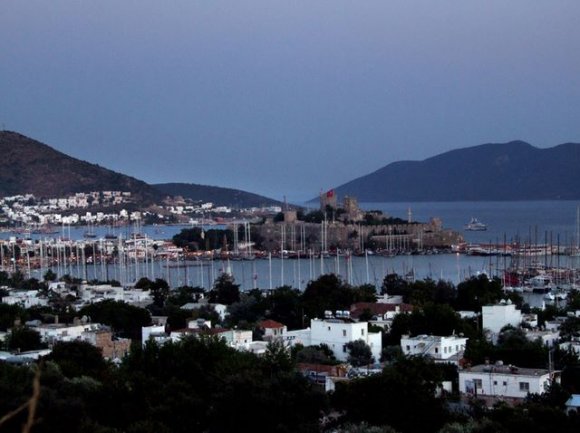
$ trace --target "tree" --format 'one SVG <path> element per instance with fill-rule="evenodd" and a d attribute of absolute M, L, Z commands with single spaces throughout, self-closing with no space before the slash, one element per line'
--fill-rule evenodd
<path fill-rule="evenodd" d="M 504 293 L 501 282 L 498 278 L 490 279 L 484 274 L 469 279 L 460 283 L 457 287 L 457 297 L 454 306 L 456 310 L 481 311 L 481 306 L 494 304 L 507 297 L 518 302 L 521 306 L 522 299 L 517 293 L 507 294 Z"/>
<path fill-rule="evenodd" d="M 239 285 L 235 284 L 235 280 L 234 277 L 226 273 L 222 273 L 215 281 L 212 289 L 209 293 L 209 302 L 229 305 L 240 301 L 240 294 Z"/>
<path fill-rule="evenodd" d="M 43 277 L 44 281 L 49 282 L 55 281 L 57 278 L 56 272 L 55 274 L 52 270 L 53 269 L 48 269 L 45 273 Z"/>
<path fill-rule="evenodd" d="M 310 281 L 307 286 L 302 295 L 302 303 L 306 315 L 310 318 L 319 317 L 323 317 L 325 309 L 331 311 L 348 309 L 353 302 L 354 297 L 353 292 L 339 277 L 334 274 L 321 275 L 317 280 Z"/>
<path fill-rule="evenodd" d="M 154 305 L 160 308 L 164 306 L 166 300 L 169 295 L 169 286 L 167 282 L 162 279 L 158 278 L 151 284 L 151 293 L 153 297 L 153 301 Z"/>
<path fill-rule="evenodd" d="M 82 341 L 72 341 L 70 342 L 60 342 L 56 343 L 47 359 L 54 361 L 59 365 L 64 375 L 70 378 L 82 376 L 87 376 L 102 379 L 107 369 L 107 363 L 105 362 L 99 349 L 88 342 Z"/>
<path fill-rule="evenodd" d="M 176 290 L 172 291 L 166 301 L 177 306 L 181 306 L 188 303 L 197 302 L 200 298 L 206 291 L 200 287 L 180 286 Z"/>
<path fill-rule="evenodd" d="M 375 360 L 372 355 L 372 351 L 369 345 L 362 340 L 358 340 L 351 342 L 347 343 L 346 347 L 349 354 L 347 359 L 349 363 L 355 367 L 358 367 L 373 364 Z"/>
<path fill-rule="evenodd" d="M 145 277 L 142 277 L 136 282 L 134 287 L 137 289 L 145 290 L 149 290 L 151 289 L 153 285 L 153 281 Z"/>
<path fill-rule="evenodd" d="M 322 364 L 329 365 L 333 365 L 338 363 L 332 351 L 325 344 L 317 346 L 312 346 L 304 347 L 296 353 L 296 361 L 300 363 Z"/>
<path fill-rule="evenodd" d="M 262 360 L 266 369 L 272 374 L 291 371 L 294 366 L 290 350 L 285 345 L 283 341 L 275 340 L 268 343 L 265 353 L 262 356 Z"/>
<path fill-rule="evenodd" d="M 443 377 L 440 367 L 428 360 L 420 357 L 413 357 L 400 359 L 391 365 L 385 367 L 382 373 L 351 381 L 337 383 L 335 392 L 332 396 L 332 406 L 334 410 L 342 411 L 344 421 L 356 423 L 364 422 L 375 426 L 389 425 L 403 433 L 426 432 L 435 432 L 442 426 L 448 418 L 443 402 L 435 396 L 435 392 Z"/>
<path fill-rule="evenodd" d="M 141 328 L 144 326 L 149 326 L 151 322 L 151 314 L 145 309 L 133 306 L 121 301 L 107 300 L 101 302 L 85 306 L 78 313 L 80 316 L 85 315 L 90 318 L 94 322 L 101 323 L 112 327 L 114 332 L 118 333 L 122 337 L 141 340 Z"/>
<path fill-rule="evenodd" d="M 7 342 L 7 347 L 12 350 L 27 351 L 40 349 L 46 347 L 41 341 L 40 334 L 36 331 L 32 329 L 25 327 L 16 327 L 12 329 Z"/>
<path fill-rule="evenodd" d="M 304 327 L 303 312 L 301 302 L 301 292 L 288 286 L 283 286 L 277 288 L 260 301 L 262 308 L 266 317 L 284 324 L 290 329 L 299 329 Z"/>

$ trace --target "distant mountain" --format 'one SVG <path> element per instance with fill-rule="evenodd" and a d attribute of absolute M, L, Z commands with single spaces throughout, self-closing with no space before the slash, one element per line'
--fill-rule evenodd
<path fill-rule="evenodd" d="M 525 200 L 565 200 L 580 199 L 580 143 L 566 143 L 551 148 L 541 149 L 521 141 L 513 141 L 508 143 L 498 144 L 487 144 L 454 150 L 420 161 L 402 161 L 392 163 L 370 174 L 361 177 L 335 188 L 335 192 L 341 197 L 347 195 L 357 197 L 359 202 L 416 201 L 482 201 Z"/>
<path fill-rule="evenodd" d="M 38 197 L 61 197 L 71 193 L 112 190 L 123 191 L 129 191 L 142 203 L 160 200 L 162 196 L 158 191 L 142 181 L 136 179 L 69 156 L 37 141 L 15 132 L 5 131 L 0 131 L 0 196 L 7 196 L 27 193 L 31 193 Z"/>
<path fill-rule="evenodd" d="M 240 208 L 272 206 L 282 206 L 281 202 L 255 194 L 239 190 L 219 187 L 194 184 L 180 183 L 153 184 L 152 186 L 165 195 L 178 196 L 196 201 L 211 202 L 215 205 L 220 206 L 228 206 Z"/>

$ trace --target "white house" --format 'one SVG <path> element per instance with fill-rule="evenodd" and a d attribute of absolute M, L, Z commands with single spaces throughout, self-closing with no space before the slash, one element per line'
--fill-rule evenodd
<path fill-rule="evenodd" d="M 411 337 L 407 335 L 403 335 L 401 339 L 401 348 L 404 354 L 408 356 L 419 355 L 429 355 L 434 361 L 445 362 L 450 362 L 457 363 L 465 350 L 466 344 L 468 338 L 453 335 L 451 336 L 434 336 L 422 335 Z"/>
<path fill-rule="evenodd" d="M 559 372 L 553 372 L 543 369 L 530 369 L 504 365 L 498 362 L 496 365 L 479 365 L 463 370 L 459 372 L 459 387 L 460 393 L 477 397 L 498 397 L 505 398 L 522 399 L 531 393 L 541 394 L 547 391 L 552 381 L 559 381 Z"/>
<path fill-rule="evenodd" d="M 22 291 L 12 290 L 9 296 L 1 297 L 1 302 L 6 304 L 13 305 L 20 305 L 24 308 L 30 308 L 34 306 L 48 306 L 48 299 L 43 297 L 38 297 L 38 290 L 26 290 Z"/>
<path fill-rule="evenodd" d="M 531 341 L 535 341 L 539 339 L 543 345 L 549 347 L 553 347 L 558 341 L 560 337 L 559 331 L 537 330 L 524 330 L 526 338 Z"/>
<path fill-rule="evenodd" d="M 80 287 L 78 294 L 80 299 L 86 302 L 98 302 L 102 301 L 106 299 L 111 299 L 117 301 L 124 301 L 124 289 L 121 287 L 116 287 L 108 284 L 92 285 L 82 283 Z"/>
<path fill-rule="evenodd" d="M 143 346 L 151 339 L 157 343 L 162 344 L 170 339 L 169 338 L 165 331 L 165 325 L 150 325 L 152 326 L 142 327 L 142 342 Z"/>
<path fill-rule="evenodd" d="M 559 344 L 559 348 L 564 351 L 569 351 L 574 354 L 578 357 L 580 358 L 580 338 L 572 338 L 572 340 L 570 341 L 563 342 Z"/>
<path fill-rule="evenodd" d="M 264 320 L 258 324 L 258 328 L 262 329 L 264 332 L 264 340 L 270 340 L 284 338 L 287 333 L 287 327 L 283 324 L 273 320 Z"/>
<path fill-rule="evenodd" d="M 310 329 L 294 331 L 288 331 L 285 339 L 291 341 L 291 344 L 301 343 L 305 346 L 310 346 L 324 344 L 328 346 L 332 351 L 337 360 L 346 361 L 348 356 L 347 344 L 354 341 L 361 340 L 370 346 L 372 354 L 376 361 L 380 359 L 382 348 L 381 332 L 373 333 L 368 332 L 368 322 L 352 322 L 351 320 L 331 319 L 312 319 Z"/>
<path fill-rule="evenodd" d="M 56 323 L 50 324 L 43 324 L 34 328 L 40 335 L 42 341 L 50 343 L 59 341 L 64 342 L 68 342 L 80 339 L 83 333 L 100 329 L 102 325 L 95 323 L 79 323 L 71 325 Z"/>
<path fill-rule="evenodd" d="M 492 334 L 492 340 L 499 334 L 500 330 L 507 325 L 511 325 L 515 327 L 518 327 L 522 321 L 522 315 L 521 311 L 516 309 L 516 306 L 509 301 L 503 301 L 499 304 L 486 306 L 482 306 L 482 322 L 483 328 L 489 330 Z"/>

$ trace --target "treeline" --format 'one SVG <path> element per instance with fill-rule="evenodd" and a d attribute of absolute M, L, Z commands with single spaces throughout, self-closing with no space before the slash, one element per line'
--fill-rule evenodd
<path fill-rule="evenodd" d="M 94 433 L 224 432 L 239 431 L 268 432 L 399 432 L 403 433 L 500 432 L 576 432 L 580 426 L 580 416 L 564 414 L 563 405 L 567 396 L 558 385 L 542 396 L 531 396 L 520 406 L 512 408 L 500 403 L 492 411 L 475 402 L 461 407 L 445 396 L 438 397 L 439 384 L 455 374 L 448 366 L 436 365 L 424 358 L 398 358 L 387 364 L 381 374 L 338 383 L 335 393 L 325 394 L 295 370 L 295 359 L 280 345 L 272 344 L 262 356 L 229 348 L 223 341 L 212 338 L 187 338 L 182 341 L 161 346 L 151 343 L 135 346 L 131 354 L 118 366 L 105 362 L 97 349 L 85 342 L 57 343 L 51 355 L 35 366 L 17 366 L 0 363 L 0 416 L 9 415 L 0 426 L 4 432 L 21 432 L 28 415 L 26 402 L 31 396 L 36 371 L 39 371 L 40 394 L 35 403 L 33 431 L 37 433 L 63 431 Z"/>

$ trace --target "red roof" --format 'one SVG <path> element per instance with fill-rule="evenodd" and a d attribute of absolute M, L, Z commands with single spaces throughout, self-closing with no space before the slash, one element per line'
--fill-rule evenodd
<path fill-rule="evenodd" d="M 285 327 L 285 325 L 276 321 L 268 319 L 263 321 L 259 323 L 259 328 L 268 329 L 277 329 Z"/>

